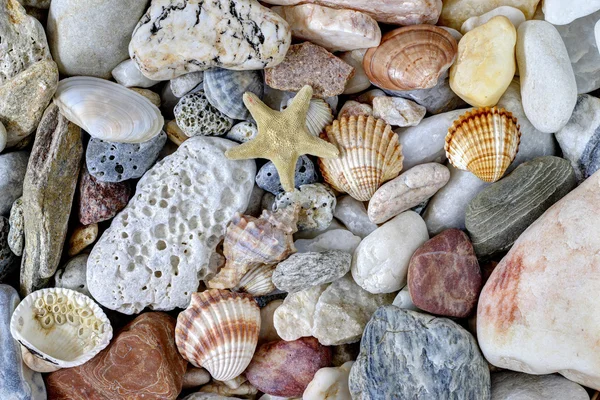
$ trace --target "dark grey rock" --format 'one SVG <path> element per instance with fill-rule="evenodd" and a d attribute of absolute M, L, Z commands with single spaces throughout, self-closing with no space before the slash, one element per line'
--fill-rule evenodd
<path fill-rule="evenodd" d="M 488 366 L 471 334 L 451 320 L 390 306 L 379 307 L 367 325 L 362 339 L 360 353 L 350 373 L 349 385 L 353 400 L 395 399 L 460 400 L 490 400 L 490 376 Z"/>
<path fill-rule="evenodd" d="M 135 144 L 110 142 L 94 138 L 90 139 L 86 153 L 86 161 L 88 170 L 91 175 L 99 181 L 104 182 L 120 182 L 141 177 L 156 161 L 161 150 L 165 144 L 167 139 L 166 133 L 162 132 L 154 138 L 146 142 Z"/>
<path fill-rule="evenodd" d="M 466 210 L 465 223 L 471 237 L 474 248 L 478 256 L 487 256 L 495 253 L 509 250 L 517 238 L 539 217 L 551 206 L 576 187 L 576 180 L 573 169 L 567 160 L 552 156 L 544 156 L 524 163 L 517 167 L 512 173 L 501 180 L 494 183 L 482 191 L 471 201 Z"/>
<path fill-rule="evenodd" d="M 14 266 L 15 256 L 11 250 L 8 244 L 9 226 L 9 221 L 7 218 L 0 216 L 0 282 L 10 271 L 12 266 Z"/>
<path fill-rule="evenodd" d="M 269 161 L 258 171 L 256 178 L 256 184 L 261 188 L 276 195 L 280 193 L 284 192 L 283 188 L 281 184 L 279 175 L 273 162 Z M 302 185 L 315 183 L 319 180 L 313 162 L 306 156 L 301 156 L 297 162 L 295 170 L 295 187 L 298 188 Z"/>
<path fill-rule="evenodd" d="M 272 301 L 277 300 L 284 299 L 286 298 L 288 294 L 284 292 L 280 292 L 280 293 L 269 294 L 264 296 L 255 297 L 255 300 L 260 308 L 264 308 L 266 305 Z"/>
<path fill-rule="evenodd" d="M 352 257 L 351 254 L 337 250 L 322 252 L 315 252 L 299 253 L 293 254 L 288 258 L 278 264 L 272 276 L 272 281 L 278 289 L 291 293 L 296 292 L 326 283 L 332 282 L 344 276 L 350 270 Z"/>
<path fill-rule="evenodd" d="M 20 197 L 22 193 L 23 183 L 28 161 L 29 153 L 24 151 L 20 151 L 0 155 L 0 215 L 7 216 L 9 213 L 14 201 Z"/>
<path fill-rule="evenodd" d="M 222 135 L 228 132 L 233 126 L 233 120 L 211 105 L 203 91 L 190 93 L 181 98 L 174 109 L 174 113 L 177 124 L 184 133 L 190 137 L 197 136 Z"/>
<path fill-rule="evenodd" d="M 264 82 L 261 71 L 254 70 L 244 71 L 237 71 L 218 68 L 214 68 L 204 72 L 204 78 L 203 85 L 205 94 L 210 104 L 224 114 L 233 119 L 244 120 L 248 118 L 250 114 L 243 102 L 243 95 L 247 92 L 252 92 L 262 99 L 264 90 Z"/>
<path fill-rule="evenodd" d="M 552 375 L 533 375 L 510 371 L 504 371 L 491 374 L 491 383 L 492 387 L 491 398 L 493 400 L 521 399 L 526 400 L 589 400 L 589 396 L 584 388 L 578 384 L 569 380 L 562 376 L 556 374 Z"/>

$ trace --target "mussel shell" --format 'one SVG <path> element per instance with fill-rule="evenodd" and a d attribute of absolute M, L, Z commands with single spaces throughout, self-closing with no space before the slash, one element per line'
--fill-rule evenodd
<path fill-rule="evenodd" d="M 251 115 L 243 102 L 243 97 L 244 93 L 249 92 L 256 94 L 259 98 L 263 98 L 264 86 L 262 75 L 260 71 L 238 71 L 216 68 L 204 72 L 204 79 L 203 84 L 205 94 L 210 104 L 224 114 L 233 119 L 246 120 Z"/>

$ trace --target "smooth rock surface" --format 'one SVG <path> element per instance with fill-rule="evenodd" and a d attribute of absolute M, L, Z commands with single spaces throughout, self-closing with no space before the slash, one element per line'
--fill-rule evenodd
<path fill-rule="evenodd" d="M 354 362 L 350 361 L 345 363 L 340 367 L 334 368 L 322 368 L 316 373 L 313 379 L 309 384 L 303 394 L 303 400 L 346 400 L 351 398 L 348 383 L 349 374 Z"/>
<path fill-rule="evenodd" d="M 465 223 L 478 257 L 487 256 L 509 250 L 518 237 L 551 206 L 575 188 L 577 183 L 573 169 L 567 160 L 557 157 L 549 156 L 534 159 L 518 166 L 511 174 L 481 191 L 469 204 L 466 210 Z"/>
<path fill-rule="evenodd" d="M 590 313 L 596 303 L 594 294 L 598 287 L 600 260 L 598 256 L 600 249 L 600 237 L 597 233 L 600 215 L 597 211 L 600 200 L 600 173 L 597 172 L 549 209 L 521 235 L 512 248 L 493 271 L 483 290 L 479 300 L 477 319 L 477 334 L 480 346 L 488 361 L 496 366 L 530 374 L 546 374 L 558 372 L 570 380 L 595 389 L 600 389 L 600 363 L 598 346 L 600 319 L 595 313 Z"/>
<path fill-rule="evenodd" d="M 292 293 L 307 289 L 314 286 L 332 282 L 344 276 L 350 269 L 352 255 L 342 251 L 333 250 L 324 252 L 317 252 L 299 253 L 293 254 L 285 260 L 278 264 L 272 276 L 272 280 L 277 288 L 286 292 Z"/>
<path fill-rule="evenodd" d="M 237 70 L 252 70 L 275 66 L 282 61 L 290 45 L 291 37 L 288 25 L 282 18 L 253 0 L 239 0 L 234 3 L 223 0 L 205 2 L 191 1 L 182 3 L 177 0 L 155 0 L 141 19 L 133 32 L 129 48 L 130 57 L 135 60 L 143 74 L 151 79 L 160 80 L 172 79 L 187 73 L 204 70 L 215 67 Z"/>
<path fill-rule="evenodd" d="M 21 197 L 14 202 L 10 212 L 9 223 L 10 229 L 7 240 L 8 245 L 13 253 L 18 256 L 22 255 L 24 244 L 24 231 L 23 202 Z"/>
<path fill-rule="evenodd" d="M 3 279 L 11 270 L 15 260 L 15 256 L 12 251 L 9 245 L 8 240 L 10 230 L 9 221 L 7 218 L 0 216 L 0 281 L 4 280 Z M 348 260 L 348 270 L 349 266 L 350 260 Z M 349 254 L 349 258 L 351 257 Z"/>
<path fill-rule="evenodd" d="M 224 152 L 236 144 L 225 139 L 197 137 L 185 141 L 176 152 L 156 164 L 138 183 L 135 195 L 126 208 L 118 214 L 93 249 L 88 262 L 87 278 L 89 290 L 97 301 L 106 307 L 128 314 L 139 313 L 147 306 L 153 309 L 167 310 L 186 307 L 192 293 L 197 290 L 200 279 L 209 279 L 216 271 L 209 270 L 209 259 L 224 234 L 226 227 L 233 215 L 246 209 L 252 191 L 255 174 L 255 162 L 250 160 L 233 161 L 226 158 Z"/>
<path fill-rule="evenodd" d="M 466 20 L 462 25 L 460 29 L 461 33 L 464 34 L 486 23 L 495 17 L 500 15 L 508 18 L 515 28 L 518 28 L 520 24 L 526 20 L 525 16 L 522 11 L 514 7 L 508 6 L 501 6 L 478 16 L 474 16 Z"/>
<path fill-rule="evenodd" d="M 89 297 L 92 297 L 87 287 L 86 269 L 87 267 L 88 254 L 79 254 L 68 261 L 62 269 L 57 270 L 55 277 L 55 287 L 71 289 L 84 294 Z"/>
<path fill-rule="evenodd" d="M 354 235 L 364 238 L 377 229 L 377 225 L 371 222 L 368 217 L 366 208 L 363 203 L 355 199 L 348 195 L 345 195 L 338 198 L 334 213 L 335 218 L 342 222 Z"/>
<path fill-rule="evenodd" d="M 176 97 L 180 98 L 187 94 L 193 90 L 195 91 L 203 89 L 202 85 L 204 77 L 204 71 L 197 71 L 195 72 L 191 72 L 173 79 L 171 79 L 169 84 L 172 92 Z"/>
<path fill-rule="evenodd" d="M 544 19 L 554 25 L 563 25 L 568 24 L 577 19 L 593 13 L 600 9 L 600 0 L 574 0 L 567 3 L 560 0 L 544 0 L 543 5 Z"/>
<path fill-rule="evenodd" d="M 127 182 L 102 182 L 90 175 L 85 166 L 82 169 L 79 185 L 79 203 L 78 214 L 79 220 L 83 226 L 108 220 L 112 218 L 127 205 L 132 194 L 131 185 Z"/>
<path fill-rule="evenodd" d="M 4 216 L 8 216 L 14 201 L 18 199 L 22 194 L 23 182 L 27 167 L 29 157 L 29 153 L 25 151 L 13 152 L 0 155 L 0 215 Z"/>
<path fill-rule="evenodd" d="M 364 239 L 354 253 L 351 268 L 353 279 L 364 289 L 373 294 L 396 292 L 406 285 L 406 279 L 410 258 L 419 247 L 429 239 L 425 223 L 419 215 L 412 211 L 406 211 L 387 222 Z"/>
<path fill-rule="evenodd" d="M 263 307 L 260 309 L 260 313 L 261 323 L 258 340 L 259 344 L 273 341 L 281 339 L 274 324 L 275 313 L 278 308 L 283 304 L 284 300 L 282 299 L 278 299 L 269 302 Z"/>
<path fill-rule="evenodd" d="M 540 131 L 548 133 L 553 133 L 565 126 L 571 115 L 577 100 L 577 86 L 570 59 L 563 41 L 559 33 L 554 26 L 544 21 L 527 21 L 519 26 L 516 50 L 516 56 L 519 70 L 523 108 L 530 122 Z"/>
<path fill-rule="evenodd" d="M 225 136 L 226 138 L 240 143 L 244 143 L 252 139 L 256 136 L 258 132 L 256 124 L 252 122 L 248 121 L 240 122 L 233 126 Z"/>
<path fill-rule="evenodd" d="M 175 107 L 174 112 L 177 124 L 186 135 L 190 137 L 196 136 L 215 135 L 222 135 L 229 131 L 233 125 L 233 120 L 211 105 L 203 91 L 199 91 L 188 94 L 181 98 Z"/>
<path fill-rule="evenodd" d="M 489 0 L 485 1 L 477 0 L 445 0 L 439 21 L 440 25 L 447 26 L 459 30 L 464 22 L 471 17 L 480 16 L 488 12 L 501 6 L 510 6 L 521 10 L 527 20 L 532 19 L 535 13 L 538 4 L 541 0 Z"/>
<path fill-rule="evenodd" d="M 325 230 L 331 223 L 333 219 L 333 214 L 336 207 L 336 199 L 331 189 L 323 184 L 318 183 L 303 185 L 291 192 L 281 193 L 276 197 L 275 204 L 276 209 L 288 207 L 296 203 L 300 204 L 301 208 L 299 213 L 298 226 L 298 230 Z"/>
<path fill-rule="evenodd" d="M 532 375 L 509 371 L 491 373 L 491 400 L 517 400 L 521 399 L 528 400 L 566 399 L 573 400 L 589 400 L 589 396 L 583 387 L 578 384 L 558 375 Z"/>
<path fill-rule="evenodd" d="M 67 247 L 67 254 L 70 258 L 80 253 L 89 246 L 97 240 L 98 234 L 98 224 L 94 223 L 89 225 L 80 225 L 75 228 L 71 234 L 68 240 Z"/>
<path fill-rule="evenodd" d="M 394 300 L 392 304 L 400 308 L 415 311 L 421 311 L 413 302 L 407 285 L 398 293 Z"/>
<path fill-rule="evenodd" d="M 136 63 L 132 59 L 127 59 L 116 66 L 111 72 L 112 77 L 120 84 L 127 87 L 132 87 L 147 88 L 155 85 L 160 82 L 146 78 L 139 70 Z"/>
<path fill-rule="evenodd" d="M 447 183 L 450 178 L 450 173 L 447 167 L 436 163 L 426 163 L 414 167 L 404 172 L 396 178 L 382 185 L 375 193 L 369 202 L 368 211 L 369 218 L 373 223 L 380 224 L 401 213 L 416 206 L 430 198 Z"/>
<path fill-rule="evenodd" d="M 7 142 L 8 138 L 8 135 L 4 126 L 0 121 L 0 154 L 6 147 Z"/>
<path fill-rule="evenodd" d="M 394 126 L 406 127 L 407 126 L 417 126 L 426 114 L 426 108 L 410 100 L 399 97 L 380 96 L 373 99 L 373 116 L 382 119 L 387 123 Z"/>
<path fill-rule="evenodd" d="M 297 239 L 294 243 L 298 253 L 315 252 L 322 252 L 332 250 L 338 250 L 353 254 L 355 250 L 358 246 L 362 239 L 345 229 L 333 229 L 320 234 L 311 239 Z"/>
<path fill-rule="evenodd" d="M 256 183 L 260 188 L 276 195 L 285 191 L 284 190 L 281 184 L 279 174 L 273 162 L 269 161 L 261 167 L 256 176 Z M 303 185 L 311 184 L 318 181 L 318 176 L 314 164 L 308 156 L 302 155 L 297 161 L 295 169 L 295 187 L 298 188 Z"/>
<path fill-rule="evenodd" d="M 480 353 L 475 340 L 466 330 L 450 320 L 401 309 L 395 306 L 386 306 L 378 309 L 366 327 L 359 356 L 351 370 L 349 381 L 350 391 L 354 400 L 397 398 L 413 398 L 416 393 L 427 393 L 425 398 L 446 399 L 467 399 L 490 400 L 490 376 L 487 363 Z"/>
<path fill-rule="evenodd" d="M 283 339 L 287 341 L 292 341 L 304 337 L 313 336 L 314 316 L 317 303 L 321 295 L 329 285 L 324 284 L 290 294 L 284 299 L 282 304 L 275 311 L 273 317 L 273 323 L 278 335 Z"/>
<path fill-rule="evenodd" d="M 354 94 L 367 89 L 372 85 L 366 74 L 363 67 L 363 60 L 367 49 L 358 49 L 339 54 L 338 57 L 353 67 L 355 72 L 354 76 L 346 83 L 346 86 L 343 94 Z"/>

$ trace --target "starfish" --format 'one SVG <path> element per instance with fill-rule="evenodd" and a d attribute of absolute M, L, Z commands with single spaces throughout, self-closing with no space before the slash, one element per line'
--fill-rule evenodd
<path fill-rule="evenodd" d="M 227 158 L 237 160 L 242 159 L 263 158 L 271 160 L 279 173 L 282 186 L 286 192 L 293 191 L 295 186 L 294 182 L 295 168 L 298 159 L 301 155 L 308 154 L 324 158 L 332 158 L 338 156 L 339 152 L 336 146 L 310 134 L 306 127 L 306 117 L 313 91 L 311 86 L 306 85 L 297 94 L 290 105 L 282 112 L 273 110 L 266 105 L 253 93 L 246 92 L 243 97 L 244 103 L 257 123 L 258 133 L 255 138 L 226 152 Z"/>

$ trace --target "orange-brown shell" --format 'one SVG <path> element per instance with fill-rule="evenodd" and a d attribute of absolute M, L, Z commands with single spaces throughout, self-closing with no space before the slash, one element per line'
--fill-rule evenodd
<path fill-rule="evenodd" d="M 494 182 L 500 179 L 514 159 L 518 150 L 520 139 L 520 127 L 516 118 L 504 109 L 483 107 L 467 112 L 459 117 L 450 128 L 446 137 L 445 149 L 447 157 L 452 165 L 461 170 L 468 170 L 485 182 Z"/>
<path fill-rule="evenodd" d="M 384 89 L 404 91 L 409 90 L 431 88 L 437 84 L 439 78 L 453 63 L 457 54 L 457 42 L 448 31 L 433 25 L 414 25 L 396 29 L 384 35 L 380 45 L 367 51 L 363 60 L 363 67 L 368 77 L 372 83 Z"/>
<path fill-rule="evenodd" d="M 322 138 L 332 143 L 338 147 L 340 153 L 339 157 L 328 159 L 319 158 L 319 164 L 324 180 L 339 192 L 347 193 L 354 198 L 360 201 L 368 201 L 379 187 L 385 182 L 396 177 L 402 169 L 403 156 L 402 149 L 397 136 L 383 120 L 368 116 L 352 116 L 339 118 L 321 134 Z"/>
<path fill-rule="evenodd" d="M 188 308 L 178 315 L 175 334 L 176 344 L 181 355 L 195 366 L 205 368 L 215 380 L 225 381 L 232 379 L 238 376 L 246 369 L 252 358 L 258 342 L 258 336 L 260 329 L 260 310 L 252 296 L 242 293 L 235 293 L 225 290 L 212 289 L 199 293 L 192 294 L 191 302 Z"/>

